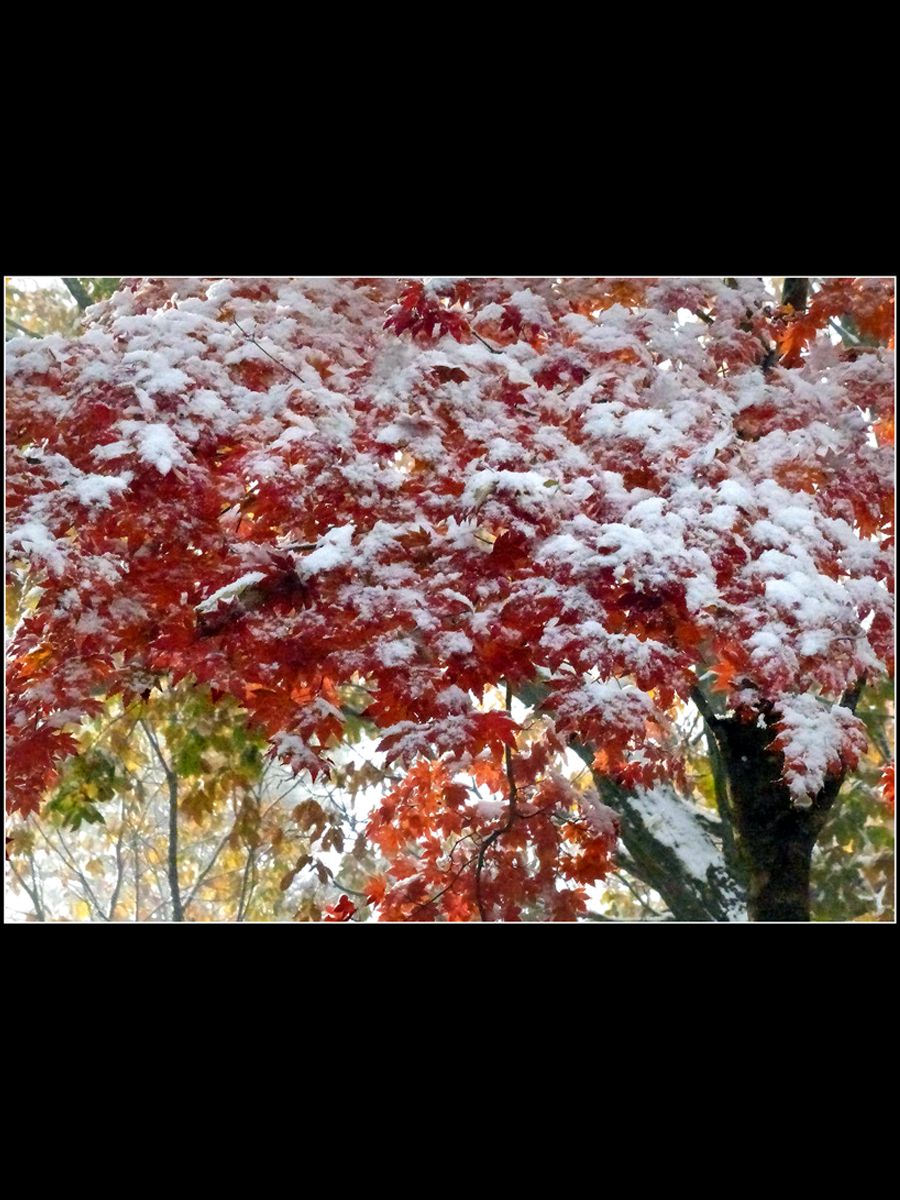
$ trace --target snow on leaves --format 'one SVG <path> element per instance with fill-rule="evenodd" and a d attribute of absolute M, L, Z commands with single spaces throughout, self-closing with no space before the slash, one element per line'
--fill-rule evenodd
<path fill-rule="evenodd" d="M 859 756 L 866 751 L 867 739 L 864 723 L 847 709 L 837 704 L 823 706 L 815 696 L 797 695 L 783 700 L 779 706 L 780 718 L 773 727 L 779 731 L 772 748 L 783 752 L 785 761 L 784 778 L 796 803 L 804 807 L 812 804 L 815 796 L 824 785 L 826 777 L 839 774 L 844 768 L 854 769 Z"/>
<path fill-rule="evenodd" d="M 430 340 L 435 334 L 439 337 L 448 333 L 460 342 L 468 324 L 460 312 L 450 311 L 440 303 L 439 293 L 442 289 L 433 280 L 430 284 L 418 281 L 409 285 L 402 295 L 399 302 L 391 312 L 384 324 L 384 329 L 393 329 L 398 335 L 405 331 L 414 337 Z"/>
<path fill-rule="evenodd" d="M 458 765 L 465 766 L 487 748 L 498 756 L 504 747 L 516 748 L 515 733 L 517 726 L 507 712 L 488 711 L 449 716 L 422 724 L 402 722 L 385 730 L 377 749 L 387 751 L 385 762 L 388 766 L 398 758 L 410 764 L 420 755 L 428 757 L 450 753 Z"/>
<path fill-rule="evenodd" d="M 192 676 L 236 697 L 295 769 L 328 770 L 328 748 L 342 735 L 342 688 L 363 680 L 385 753 L 408 773 L 372 832 L 397 859 L 384 910 L 402 918 L 524 912 L 543 888 L 564 920 L 584 902 L 578 891 L 611 853 L 578 796 L 547 800 L 552 763 L 570 740 L 593 746 L 599 768 L 629 786 L 649 786 L 675 762 L 668 712 L 711 668 L 727 702 L 775 705 L 789 789 L 800 802 L 862 750 L 858 728 L 827 705 L 860 679 L 892 671 L 893 510 L 891 280 L 826 280 L 802 313 L 783 311 L 757 280 L 495 279 L 125 279 L 116 295 L 92 309 L 82 338 L 15 339 L 7 343 L 8 569 L 43 590 L 18 623 L 9 650 L 9 806 L 30 812 L 70 743 L 62 726 L 91 711 L 100 692 L 129 691 L 138 675 Z M 545 691 L 534 720 L 556 722 L 542 758 L 491 689 L 523 690 L 539 679 Z M 493 818 L 463 797 L 467 778 L 502 805 Z M 404 868 L 401 847 L 418 840 L 432 865 Z M 827 334 L 829 320 L 845 321 L 857 342 L 836 348 Z"/>

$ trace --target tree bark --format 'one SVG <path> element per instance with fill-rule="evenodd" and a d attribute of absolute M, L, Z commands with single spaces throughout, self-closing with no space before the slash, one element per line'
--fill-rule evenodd
<path fill-rule="evenodd" d="M 811 917 L 810 875 L 812 850 L 839 793 L 846 771 L 828 779 L 808 807 L 797 806 L 782 778 L 783 754 L 770 748 L 774 735 L 767 721 L 743 722 L 734 717 L 725 718 L 703 713 L 716 740 L 725 763 L 729 799 L 738 841 L 738 852 L 747 889 L 748 916 L 751 921 L 809 921 Z M 854 712 L 865 681 L 863 677 L 841 698 L 841 705 Z"/>
<path fill-rule="evenodd" d="M 768 747 L 774 736 L 771 728 L 728 718 L 717 720 L 714 729 L 726 766 L 729 794 L 747 886 L 748 916 L 751 921 L 808 921 L 810 917 L 809 883 L 811 854 L 818 833 L 812 809 L 797 808 L 781 776 L 782 756 Z"/>
<path fill-rule="evenodd" d="M 61 277 L 64 283 L 76 301 L 81 311 L 85 311 L 87 307 L 91 306 L 94 302 L 77 277 Z"/>
<path fill-rule="evenodd" d="M 809 278 L 785 278 L 782 291 L 782 305 L 790 304 L 795 311 L 804 311 L 807 306 L 809 291 Z"/>

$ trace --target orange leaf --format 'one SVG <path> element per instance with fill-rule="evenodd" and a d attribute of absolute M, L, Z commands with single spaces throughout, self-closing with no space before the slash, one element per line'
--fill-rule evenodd
<path fill-rule="evenodd" d="M 894 444 L 894 427 L 895 423 L 893 414 L 890 414 L 873 426 L 874 432 L 879 445 Z"/>
<path fill-rule="evenodd" d="M 726 660 L 721 660 L 709 668 L 717 680 L 710 690 L 714 693 L 726 693 L 732 689 L 734 677 L 738 666 Z"/>

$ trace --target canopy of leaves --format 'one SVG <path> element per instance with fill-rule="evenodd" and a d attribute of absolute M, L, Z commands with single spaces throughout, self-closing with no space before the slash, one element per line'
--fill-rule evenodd
<path fill-rule="evenodd" d="M 162 679 L 198 681 L 234 698 L 278 758 L 314 779 L 329 772 L 348 722 L 363 714 L 398 781 L 372 816 L 368 832 L 390 869 L 370 883 L 370 899 L 387 919 L 574 918 L 585 911 L 586 889 L 608 877 L 620 820 L 591 787 L 574 787 L 561 769 L 568 750 L 589 747 L 593 776 L 638 795 L 685 778 L 686 763 L 673 718 L 702 686 L 747 720 L 769 725 L 794 803 L 807 806 L 829 778 L 854 767 L 867 745 L 866 727 L 840 700 L 859 681 L 893 674 L 893 281 L 827 279 L 802 312 L 780 304 L 757 279 L 122 279 L 120 290 L 89 311 L 84 335 L 8 341 L 7 453 L 10 575 L 24 600 L 9 652 L 8 806 L 28 815 L 56 782 L 58 807 L 86 794 L 83 780 L 59 781 L 59 762 L 77 748 L 73 730 L 117 694 L 126 707 Z M 179 744 L 178 772 L 191 773 L 208 748 L 200 737 Z M 860 332 L 853 345 L 834 344 L 827 330 L 834 316 Z M 347 920 L 353 906 L 335 904 L 330 919 Z M 100 790 L 105 776 L 97 759 L 89 779 Z"/>

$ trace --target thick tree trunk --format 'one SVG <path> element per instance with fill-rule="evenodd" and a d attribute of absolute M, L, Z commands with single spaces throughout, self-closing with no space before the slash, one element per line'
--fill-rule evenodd
<path fill-rule="evenodd" d="M 782 756 L 767 749 L 773 735 L 770 729 L 742 723 L 733 718 L 719 722 L 718 734 L 726 764 L 730 799 L 747 886 L 748 914 L 751 921 L 808 921 L 810 917 L 809 881 L 811 855 L 818 831 L 810 809 L 797 808 L 781 778 Z"/>
<path fill-rule="evenodd" d="M 809 807 L 798 807 L 781 777 L 783 755 L 770 749 L 773 733 L 767 725 L 760 726 L 731 718 L 716 718 L 712 726 L 725 763 L 729 798 L 737 836 L 738 849 L 747 889 L 748 914 L 750 921 L 810 921 L 810 868 L 813 848 L 844 777 L 830 779 Z"/>
<path fill-rule="evenodd" d="M 846 772 L 828 778 L 808 807 L 798 807 L 781 777 L 784 756 L 769 747 L 774 735 L 765 718 L 756 723 L 714 716 L 701 694 L 697 698 L 707 725 L 718 744 L 724 762 L 729 803 L 736 833 L 738 854 L 747 891 L 748 915 L 751 921 L 809 921 L 811 917 L 810 873 L 812 850 L 838 796 Z M 841 705 L 854 713 L 866 680 L 864 675 L 841 697 Z"/>

